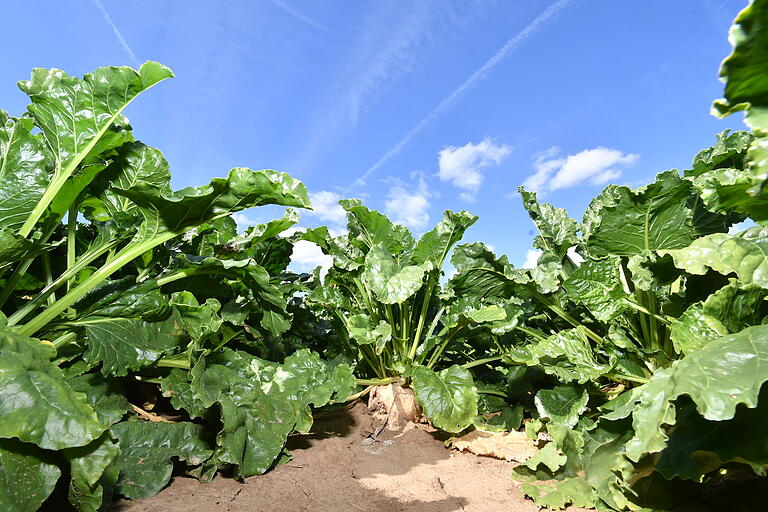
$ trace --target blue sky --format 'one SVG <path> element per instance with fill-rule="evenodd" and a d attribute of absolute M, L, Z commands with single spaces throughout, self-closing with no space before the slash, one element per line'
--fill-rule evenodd
<path fill-rule="evenodd" d="M 661 170 L 686 167 L 696 152 L 714 142 L 716 132 L 743 127 L 739 118 L 718 120 L 709 114 L 710 103 L 723 92 L 716 71 L 729 50 L 726 32 L 745 0 L 651 0 L 628 2 L 609 0 L 345 1 L 337 0 L 183 1 L 41 0 L 34 3 L 15 2 L 3 7 L 6 47 L 0 74 L 0 108 L 20 114 L 27 102 L 15 82 L 28 78 L 31 67 L 58 67 L 78 76 L 102 65 L 134 65 L 153 59 L 172 67 L 177 76 L 148 92 L 126 110 L 140 140 L 163 151 L 171 164 L 175 187 L 202 184 L 236 166 L 284 170 L 306 183 L 318 208 L 302 214 L 301 226 L 328 225 L 341 230 L 341 214 L 334 204 L 339 197 L 361 197 L 369 207 L 383 211 L 420 233 L 432 227 L 445 209 L 467 209 L 481 218 L 467 234 L 467 241 L 483 240 L 518 264 L 524 263 L 534 232 L 515 191 L 522 183 L 539 190 L 541 199 L 567 209 L 577 219 L 606 182 L 642 186 Z M 238 216 L 242 223 L 266 220 L 280 213 L 267 207 Z M 304 246 L 296 256 L 298 268 L 317 262 L 317 253 Z"/>

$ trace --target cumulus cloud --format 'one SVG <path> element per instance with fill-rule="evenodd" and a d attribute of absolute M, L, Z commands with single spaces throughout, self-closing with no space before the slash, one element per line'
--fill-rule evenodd
<path fill-rule="evenodd" d="M 310 201 L 313 209 L 310 213 L 322 221 L 339 224 L 344 224 L 346 221 L 346 211 L 337 203 L 342 197 L 338 194 L 328 191 L 318 191 L 309 194 Z"/>
<path fill-rule="evenodd" d="M 573 187 L 586 182 L 596 185 L 604 184 L 621 176 L 623 169 L 634 164 L 639 158 L 639 154 L 626 154 L 619 150 L 602 147 L 584 150 L 576 154 L 561 157 L 559 148 L 554 147 L 535 155 L 533 167 L 536 172 L 527 178 L 523 184 L 527 189 L 534 191 L 542 191 L 563 189 Z"/>
<path fill-rule="evenodd" d="M 538 259 L 542 255 L 543 251 L 536 249 L 527 250 L 525 262 L 523 263 L 522 268 L 533 268 L 537 266 Z"/>
<path fill-rule="evenodd" d="M 495 144 L 487 138 L 478 143 L 469 143 L 461 147 L 449 146 L 440 151 L 438 156 L 439 166 L 439 177 L 441 181 L 449 181 L 455 186 L 465 190 L 460 197 L 466 201 L 473 201 L 476 193 L 481 187 L 484 177 L 481 171 L 483 167 L 500 164 L 503 159 L 510 154 L 511 150 L 509 146 Z"/>
<path fill-rule="evenodd" d="M 332 257 L 324 254 L 319 246 L 309 241 L 301 240 L 294 243 L 290 266 L 291 269 L 298 272 L 309 272 L 318 266 L 322 266 L 321 275 L 324 276 L 333 263 Z"/>
<path fill-rule="evenodd" d="M 385 205 L 385 213 L 396 223 L 402 224 L 412 229 L 417 230 L 425 228 L 429 221 L 430 194 L 423 177 L 419 177 L 417 187 L 407 186 L 403 182 L 395 181 L 388 191 L 387 199 Z"/>

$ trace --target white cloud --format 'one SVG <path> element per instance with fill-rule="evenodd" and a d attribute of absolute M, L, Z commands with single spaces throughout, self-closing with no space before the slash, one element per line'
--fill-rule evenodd
<path fill-rule="evenodd" d="M 442 181 L 451 181 L 454 186 L 468 191 L 462 193 L 460 197 L 466 201 L 474 201 L 474 195 L 481 187 L 484 177 L 480 169 L 492 165 L 498 165 L 512 151 L 508 145 L 497 145 L 487 138 L 476 144 L 470 143 L 460 147 L 449 146 L 440 151 L 438 156 L 439 166 L 439 176 Z"/>
<path fill-rule="evenodd" d="M 310 214 L 315 216 L 322 221 L 339 224 L 345 224 L 346 220 L 346 211 L 337 203 L 341 199 L 341 195 L 328 191 L 317 191 L 309 194 L 311 204 L 313 209 Z"/>
<path fill-rule="evenodd" d="M 418 185 L 415 187 L 407 187 L 404 183 L 397 181 L 390 187 L 385 205 L 385 213 L 396 223 L 403 224 L 410 228 L 417 230 L 425 228 L 429 221 L 430 195 L 423 177 L 419 177 Z"/>
<path fill-rule="evenodd" d="M 526 254 L 526 258 L 524 264 L 523 262 L 522 268 L 532 268 L 536 267 L 539 257 L 542 255 L 543 251 L 536 249 L 529 249 Z"/>
<path fill-rule="evenodd" d="M 301 240 L 294 243 L 290 266 L 292 270 L 299 272 L 309 272 L 318 266 L 322 266 L 321 275 L 324 276 L 333 263 L 333 258 L 323 253 L 320 247 L 313 243 L 305 240 Z"/>
<path fill-rule="evenodd" d="M 578 266 L 582 263 L 583 263 L 584 259 L 581 255 L 576 252 L 576 248 L 575 247 L 571 247 L 567 249 L 567 254 L 575 265 Z"/>
<path fill-rule="evenodd" d="M 625 154 L 619 150 L 602 147 L 584 150 L 576 154 L 564 157 L 558 157 L 560 150 L 554 147 L 543 152 L 536 154 L 533 166 L 536 172 L 525 180 L 523 184 L 528 190 L 537 191 L 555 190 L 573 187 L 586 182 L 596 185 L 602 184 L 620 177 L 623 169 L 635 163 L 639 158 L 639 154 Z"/>
<path fill-rule="evenodd" d="M 504 61 L 508 56 L 520 48 L 538 32 L 546 26 L 550 19 L 556 18 L 559 14 L 572 0 L 558 0 L 541 12 L 532 22 L 510 39 L 492 56 L 456 89 L 439 103 L 427 116 L 423 118 L 363 174 L 354 184 L 357 185 L 366 180 L 369 176 L 380 168 L 390 159 L 401 152 L 406 145 L 436 119 L 454 106 L 470 90 L 477 84 L 486 79 L 498 64 Z"/>

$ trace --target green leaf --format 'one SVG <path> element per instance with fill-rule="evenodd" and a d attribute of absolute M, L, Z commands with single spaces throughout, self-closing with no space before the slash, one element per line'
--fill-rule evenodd
<path fill-rule="evenodd" d="M 213 452 L 207 440 L 205 426 L 187 422 L 173 423 L 134 421 L 126 421 L 112 427 L 112 432 L 119 441 L 121 455 L 117 462 L 119 477 L 114 491 L 131 499 L 146 498 L 153 496 L 163 489 L 169 481 L 173 470 L 172 458 L 177 458 L 193 465 L 198 465 L 209 459 Z"/>
<path fill-rule="evenodd" d="M 110 493 L 104 494 L 104 487 L 111 489 L 117 477 L 108 468 L 117 458 L 120 453 L 120 448 L 109 433 L 105 433 L 102 437 L 83 447 L 65 449 L 63 454 L 69 460 L 71 478 L 69 492 L 70 503 L 74 505 L 81 511 L 96 512 L 102 508 L 103 503 L 109 501 Z"/>
<path fill-rule="evenodd" d="M 4 389 L 13 391 L 0 394 L 0 438 L 16 437 L 22 441 L 35 444 L 43 448 L 54 450 L 85 445 L 100 436 L 104 430 L 94 411 L 88 403 L 85 396 L 72 390 L 60 369 L 50 362 L 55 353 L 52 345 L 5 331 L 0 333 L 0 376 Z"/>
<path fill-rule="evenodd" d="M 413 253 L 413 261 L 417 264 L 422 264 L 428 261 L 432 263 L 433 268 L 442 268 L 443 263 L 453 245 L 457 243 L 463 236 L 465 231 L 477 221 L 478 217 L 465 211 L 455 213 L 447 209 L 440 223 L 430 231 L 422 235 L 417 243 Z"/>
<path fill-rule="evenodd" d="M 250 314 L 254 322 L 258 319 L 260 324 L 274 336 L 280 336 L 290 328 L 291 317 L 286 308 L 285 298 L 279 288 L 272 283 L 269 273 L 252 259 L 240 260 L 219 259 L 214 257 L 200 257 L 183 255 L 176 258 L 175 267 L 168 275 L 161 277 L 159 281 L 174 280 L 174 275 L 189 276 L 207 275 L 220 279 L 231 280 L 224 288 L 223 296 L 228 296 L 235 290 L 239 294 L 232 302 L 223 305 L 220 314 L 223 320 L 242 325 Z M 241 281 L 236 286 L 231 281 Z M 213 293 L 209 290 L 203 293 Z"/>
<path fill-rule="evenodd" d="M 449 280 L 448 287 L 458 297 L 471 297 L 483 300 L 489 300 L 498 299 L 505 300 L 514 295 L 518 285 L 530 282 L 532 278 L 526 273 L 516 269 L 510 264 L 506 255 L 497 258 L 483 243 L 478 242 L 470 244 L 463 244 L 456 247 L 451 260 L 458 273 Z"/>
<path fill-rule="evenodd" d="M 726 84 L 723 99 L 715 101 L 712 112 L 722 117 L 738 111 L 747 110 L 746 122 L 758 136 L 768 136 L 768 120 L 765 115 L 768 108 L 768 80 L 764 72 L 768 64 L 768 8 L 763 0 L 752 1 L 737 15 L 729 34 L 729 39 L 733 46 L 733 52 L 721 63 L 720 76 Z"/>
<path fill-rule="evenodd" d="M 625 300 L 627 295 L 622 286 L 622 280 L 620 274 L 621 259 L 613 255 L 600 260 L 588 259 L 581 264 L 568 278 L 563 284 L 563 287 L 572 301 L 587 308 L 596 319 L 605 322 L 610 321 L 626 309 Z"/>
<path fill-rule="evenodd" d="M 210 334 L 217 332 L 221 326 L 223 321 L 218 315 L 221 305 L 218 300 L 210 298 L 201 305 L 192 293 L 184 291 L 172 294 L 170 304 L 179 312 L 180 322 L 183 328 L 190 336 L 194 340 L 199 340 Z"/>
<path fill-rule="evenodd" d="M 693 407 L 683 407 L 678 414 L 676 427 L 670 434 L 667 448 L 662 453 L 654 468 L 668 479 L 676 477 L 699 481 L 706 474 L 718 469 L 724 464 L 731 462 L 739 462 L 749 464 L 759 476 L 766 476 L 764 467 L 768 465 L 768 440 L 765 436 L 749 434 L 768 430 L 768 394 L 763 392 L 757 407 L 753 409 L 742 406 L 737 407 L 734 418 L 727 421 L 708 421 L 702 418 Z"/>
<path fill-rule="evenodd" d="M 715 292 L 706 299 L 703 304 L 704 312 L 719 319 L 731 334 L 750 326 L 760 324 L 765 313 L 767 290 L 752 284 L 744 285 L 735 279 L 731 279 L 728 285 Z"/>
<path fill-rule="evenodd" d="M 541 341 L 536 342 L 520 347 L 516 347 L 504 354 L 504 358 L 513 364 L 524 364 L 530 366 L 539 366 L 546 373 L 555 376 L 564 383 L 575 382 L 583 384 L 590 380 L 595 380 L 609 371 L 610 366 L 601 364 L 596 360 L 596 355 L 585 333 L 584 329 L 580 327 L 575 329 L 563 330 Z"/>
<path fill-rule="evenodd" d="M 591 487 L 582 476 L 578 478 L 572 478 L 562 481 L 556 481 L 548 483 L 524 483 L 520 489 L 523 494 L 531 498 L 537 506 L 553 509 L 562 509 L 569 505 L 577 507 L 593 508 L 596 504 L 594 495 Z"/>
<path fill-rule="evenodd" d="M 693 196 L 690 183 L 680 178 L 676 171 L 668 171 L 658 175 L 655 182 L 634 191 L 624 186 L 609 186 L 591 202 L 584 216 L 584 237 L 591 255 L 595 257 L 616 256 L 630 256 L 650 250 L 679 249 L 687 246 L 697 237 L 706 232 L 706 226 L 697 226 L 693 221 L 693 212 L 689 205 Z"/>
<path fill-rule="evenodd" d="M 670 327 L 670 337 L 673 342 L 676 351 L 682 353 L 686 354 L 694 352 L 706 345 L 709 341 L 720 337 L 729 334 L 728 330 L 718 318 L 705 314 L 702 304 L 694 304 L 674 323 Z"/>
<path fill-rule="evenodd" d="M 471 425 L 473 419 L 477 414 L 478 394 L 470 372 L 459 365 L 454 365 L 437 373 L 425 366 L 417 366 L 412 373 L 413 389 L 417 399 L 430 421 L 437 427 L 447 432 L 456 433 L 461 431 Z"/>
<path fill-rule="evenodd" d="M 524 466 L 532 470 L 536 470 L 541 465 L 545 466 L 550 472 L 555 472 L 567 462 L 567 456 L 566 456 L 558 451 L 555 443 L 547 443 L 546 445 L 523 463 Z"/>
<path fill-rule="evenodd" d="M 382 320 L 377 326 L 373 326 L 369 317 L 364 314 L 354 315 L 348 319 L 347 323 L 350 336 L 360 345 L 373 344 L 377 353 L 381 353 L 386 343 L 390 341 L 392 337 L 392 328 L 388 323 Z"/>
<path fill-rule="evenodd" d="M 163 379 L 161 384 L 163 396 L 170 398 L 171 403 L 175 409 L 182 409 L 188 412 L 191 418 L 205 417 L 207 408 L 202 406 L 201 401 L 195 398 L 189 378 L 189 372 L 184 370 L 176 369 L 172 369 L 168 376 Z"/>
<path fill-rule="evenodd" d="M 45 194 L 22 226 L 21 235 L 26 237 L 53 199 L 65 195 L 73 201 L 78 192 L 62 192 L 64 185 L 77 191 L 81 190 L 96 174 L 87 172 L 72 175 L 81 164 L 90 164 L 101 153 L 121 145 L 130 139 L 130 135 L 120 128 L 128 123 L 121 117 L 121 112 L 137 95 L 174 74 L 169 69 L 155 62 L 147 62 L 137 71 L 127 67 L 102 67 L 80 79 L 69 76 L 61 70 L 35 68 L 29 81 L 20 82 L 19 86 L 31 99 L 28 109 L 55 159 L 55 167 L 51 182 Z M 59 201 L 55 214 L 62 215 L 68 207 L 68 203 Z M 109 132 L 115 122 L 119 127 Z"/>
<path fill-rule="evenodd" d="M 733 46 L 733 51 L 722 63 L 720 71 L 721 78 L 726 84 L 723 99 L 715 101 L 712 109 L 714 114 L 723 117 L 738 111 L 746 111 L 745 121 L 757 138 L 751 142 L 748 152 L 748 165 L 745 173 L 747 180 L 742 179 L 739 184 L 742 189 L 746 180 L 752 181 L 752 186 L 740 198 L 732 194 L 741 211 L 746 211 L 757 220 L 766 220 L 768 212 L 765 206 L 764 190 L 768 176 L 767 156 L 768 152 L 768 104 L 766 97 L 768 86 L 764 71 L 766 65 L 768 49 L 768 8 L 763 0 L 754 0 L 740 12 L 730 30 L 729 39 Z"/>
<path fill-rule="evenodd" d="M 372 247 L 366 256 L 363 280 L 370 289 L 376 296 L 378 300 L 386 304 L 400 304 L 413 295 L 422 287 L 424 275 L 428 267 L 422 265 L 407 265 L 394 258 L 383 244 L 377 244 Z"/>
<path fill-rule="evenodd" d="M 733 418 L 737 405 L 743 404 L 751 408 L 756 407 L 761 386 L 768 378 L 768 326 L 761 325 L 747 328 L 740 332 L 711 341 L 702 348 L 673 363 L 670 368 L 657 371 L 648 383 L 630 391 L 622 401 L 614 405 L 614 410 L 605 416 L 606 420 L 618 419 L 633 414 L 634 437 L 626 444 L 627 457 L 637 462 L 643 454 L 661 451 L 667 445 L 667 435 L 662 426 L 676 424 L 675 408 L 672 402 L 682 395 L 688 395 L 695 404 L 699 414 L 708 421 L 721 421 Z"/>
<path fill-rule="evenodd" d="M 86 334 L 88 348 L 84 354 L 85 360 L 93 365 L 101 363 L 101 372 L 106 376 L 125 376 L 131 370 L 136 370 L 151 364 L 174 349 L 180 346 L 182 331 L 177 317 L 173 315 L 164 321 L 148 322 L 141 319 L 93 316 L 78 320 L 75 325 L 83 328 Z"/>
<path fill-rule="evenodd" d="M 452 301 L 448 306 L 444 315 L 441 320 L 444 327 L 453 328 L 462 325 L 502 322 L 508 317 L 505 309 L 495 304 L 489 305 L 484 305 L 475 299 L 462 297 L 457 300 Z M 499 328 L 501 324 L 496 324 Z"/>
<path fill-rule="evenodd" d="M 555 254 L 559 260 L 563 258 L 570 247 L 578 245 L 580 241 L 576 233 L 580 228 L 579 224 L 568 216 L 566 210 L 554 207 L 549 204 L 542 204 L 538 203 L 535 192 L 526 192 L 523 187 L 519 187 L 518 191 L 521 195 L 524 206 L 539 232 L 534 241 L 534 247 Z"/>
<path fill-rule="evenodd" d="M 242 353 L 226 349 L 199 361 L 192 370 L 192 396 L 207 408 L 218 402 L 221 410 L 222 429 L 217 436 L 217 457 L 220 461 L 238 465 L 237 474 L 243 477 L 266 472 L 282 452 L 288 434 L 294 430 L 307 431 L 312 423 L 310 405 L 322 406 L 332 399 L 345 399 L 357 385 L 351 370 L 345 363 L 332 369 L 315 354 L 307 350 L 301 350 L 288 357 L 282 366 Z"/>
<path fill-rule="evenodd" d="M 45 451 L 31 444 L 21 442 L 16 439 L 0 439 L 0 509 L 9 512 L 35 512 L 52 492 L 61 474 L 60 470 L 55 461 L 53 454 Z"/>
<path fill-rule="evenodd" d="M 138 215 L 138 207 L 126 197 L 115 194 L 114 189 L 129 189 L 135 186 L 140 182 L 147 182 L 158 188 L 170 188 L 171 176 L 168 163 L 161 152 L 140 142 L 132 142 L 119 148 L 111 164 L 95 178 L 87 196 L 81 206 L 85 212 L 88 219 L 103 222 L 117 219 L 121 216 Z"/>
<path fill-rule="evenodd" d="M 408 252 L 413 249 L 415 242 L 409 230 L 403 225 L 394 224 L 385 216 L 374 210 L 370 210 L 362 205 L 360 200 L 342 200 L 338 202 L 348 213 L 348 221 L 347 225 L 349 232 L 348 239 L 352 241 L 361 249 L 370 249 L 375 245 L 381 244 L 388 254 L 398 254 L 402 252 Z"/>
<path fill-rule="evenodd" d="M 538 413 L 541 418 L 547 418 L 552 422 L 571 428 L 575 426 L 581 415 L 586 409 L 589 396 L 585 388 L 581 388 L 576 386 L 558 386 L 552 389 L 541 389 L 536 395 L 534 400 Z"/>
<path fill-rule="evenodd" d="M 693 274 L 705 275 L 708 267 L 724 275 L 735 273 L 744 285 L 752 283 L 763 288 L 768 288 L 768 230 L 757 226 L 738 234 L 715 233 L 698 239 L 685 248 L 660 252 L 671 255 L 677 267 Z"/>
<path fill-rule="evenodd" d="M 739 131 L 729 134 L 729 129 L 719 134 L 717 145 L 701 151 L 694 159 L 693 169 L 685 171 L 685 176 L 691 180 L 708 209 L 714 212 L 727 213 L 737 212 L 758 221 L 768 219 L 768 204 L 760 193 L 761 182 L 757 162 L 751 163 L 748 151 L 755 138 L 748 132 Z M 759 148 L 760 141 L 755 141 L 755 148 Z M 750 155 L 755 156 L 754 149 Z"/>
<path fill-rule="evenodd" d="M 120 381 L 116 379 L 106 379 L 97 373 L 91 373 L 71 378 L 69 383 L 74 392 L 84 393 L 88 402 L 95 411 L 102 425 L 107 427 L 121 420 L 131 406 L 125 396 L 125 392 Z"/>
<path fill-rule="evenodd" d="M 48 172 L 54 163 L 50 153 L 46 151 L 42 138 L 31 134 L 33 123 L 31 119 L 9 117 L 5 111 L 0 110 L 0 184 L 0 229 L 16 230 L 22 225 L 42 196 L 48 181 Z"/>

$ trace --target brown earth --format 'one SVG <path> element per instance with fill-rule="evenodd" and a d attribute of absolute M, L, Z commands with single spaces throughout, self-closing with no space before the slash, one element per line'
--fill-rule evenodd
<path fill-rule="evenodd" d="M 514 463 L 448 450 L 438 435 L 416 428 L 406 431 L 401 437 L 384 429 L 373 442 L 368 436 L 374 430 L 371 417 L 361 402 L 351 407 L 317 418 L 311 435 L 292 436 L 287 443 L 294 459 L 264 475 L 246 479 L 244 483 L 218 476 L 211 483 L 203 484 L 192 478 L 176 477 L 168 487 L 153 498 L 134 501 L 123 500 L 113 504 L 113 512 L 178 512 L 196 509 L 208 512 L 241 511 L 264 512 L 331 512 L 364 511 L 391 512 L 409 511 L 416 512 L 486 512 L 496 510 L 508 512 L 536 512 L 539 508 L 520 494 L 519 485 L 510 478 Z"/>

